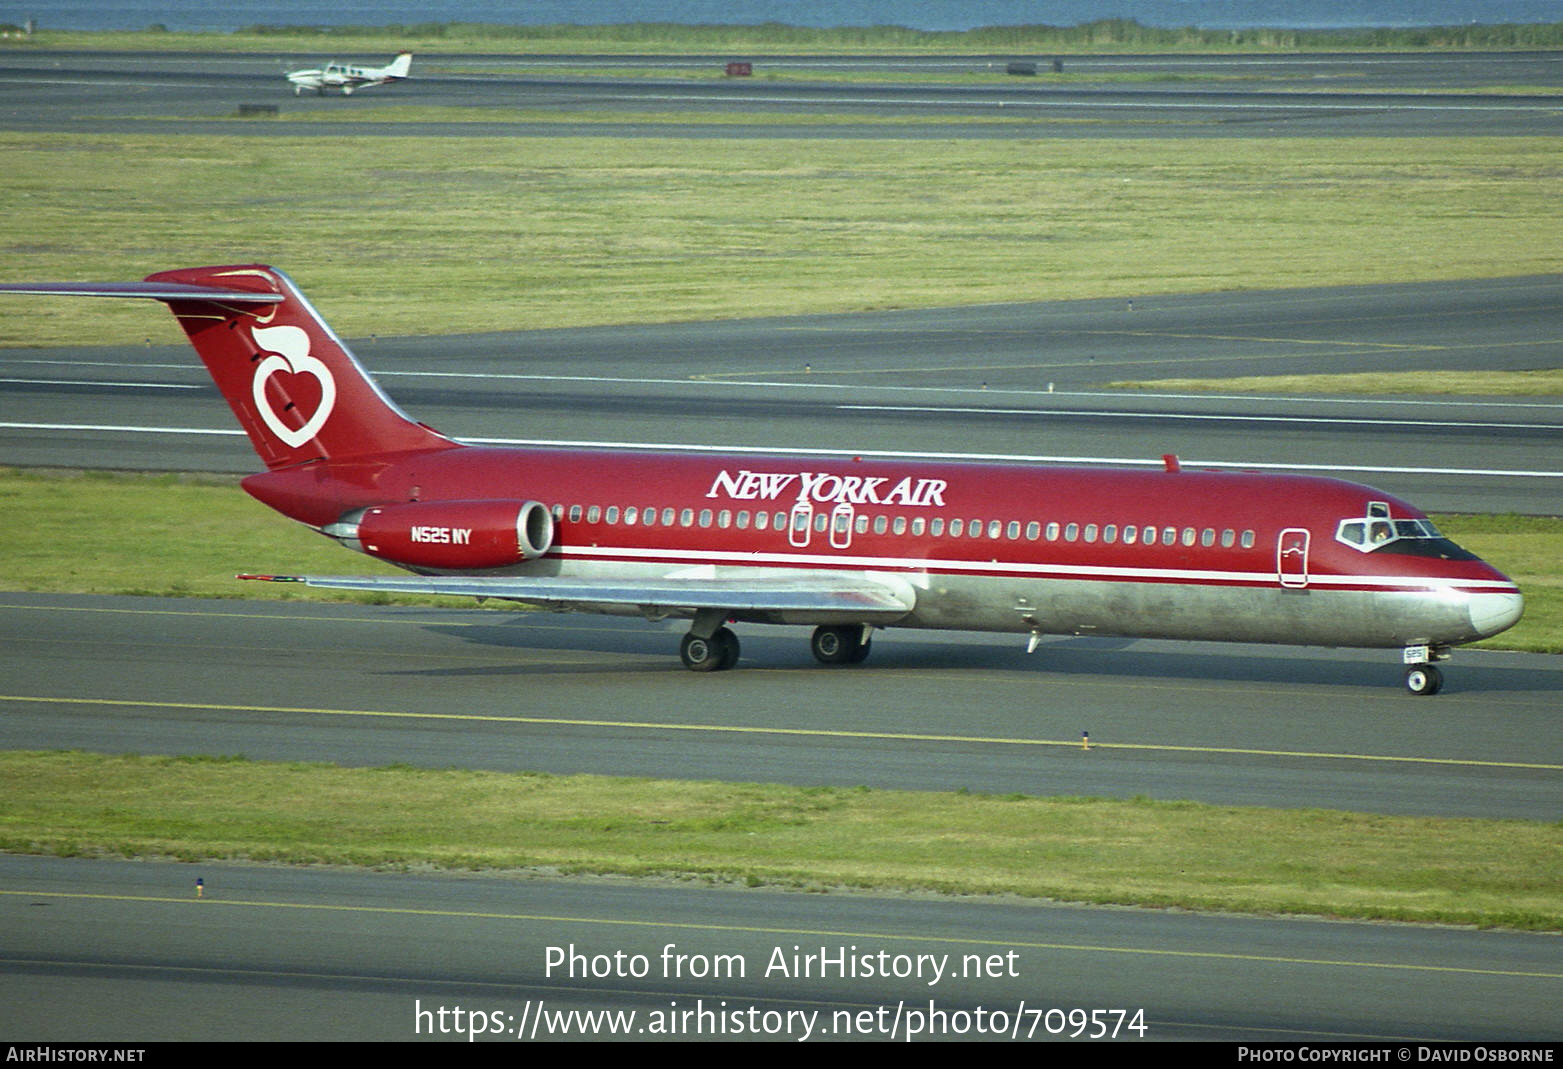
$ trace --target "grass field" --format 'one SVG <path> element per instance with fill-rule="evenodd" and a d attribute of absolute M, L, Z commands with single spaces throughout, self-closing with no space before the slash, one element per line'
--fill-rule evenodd
<path fill-rule="evenodd" d="M 459 138 L 307 137 L 0 134 L 11 210 L 0 215 L 0 243 L 7 279 L 134 279 L 171 266 L 268 261 L 289 271 L 344 336 L 443 333 L 1070 298 L 1543 274 L 1560 270 L 1563 158 L 1558 139 L 1280 140 L 1201 139 L 1154 141 L 987 139 Z M 32 300 L 0 306 L 0 346 L 178 340 L 172 320 L 120 302 Z M 331 180 L 321 181 L 322 152 L 329 151 Z"/>
<path fill-rule="evenodd" d="M 1130 800 L 1028 797 L 525 774 L 250 762 L 234 758 L 176 758 L 13 752 L 0 754 L 0 849 L 48 854 L 240 859 L 284 863 L 670 876 L 813 890 L 915 890 L 957 894 L 1004 894 L 1079 902 L 1563 930 L 1563 823 L 1455 820 Z"/>
<path fill-rule="evenodd" d="M 1171 379 L 1114 382 L 1108 385 L 1114 388 L 1182 392 L 1333 395 L 1339 394 L 1546 397 L 1563 395 L 1563 369 L 1543 369 L 1527 371 L 1437 371 L 1419 370 L 1406 372 L 1252 376 L 1235 378 Z"/>

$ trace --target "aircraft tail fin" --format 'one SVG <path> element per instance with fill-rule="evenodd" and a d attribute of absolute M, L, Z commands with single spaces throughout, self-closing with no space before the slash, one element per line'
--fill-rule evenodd
<path fill-rule="evenodd" d="M 458 447 L 456 443 L 408 417 L 384 394 L 284 272 L 260 264 L 182 269 L 154 274 L 139 283 L 6 284 L 0 291 L 53 295 L 152 298 L 168 304 L 268 469 L 275 470 L 314 460 L 345 459 Z"/>
<path fill-rule="evenodd" d="M 269 470 L 317 459 L 338 459 L 455 446 L 450 440 L 405 415 L 379 388 L 285 273 L 259 264 L 174 270 L 148 276 L 145 283 L 195 287 L 197 292 L 164 297 Z M 202 296 L 200 288 L 220 291 Z"/>
<path fill-rule="evenodd" d="M 408 77 L 412 58 L 412 52 L 401 52 L 394 58 L 390 64 L 383 68 L 382 72 L 387 79 L 400 79 Z"/>

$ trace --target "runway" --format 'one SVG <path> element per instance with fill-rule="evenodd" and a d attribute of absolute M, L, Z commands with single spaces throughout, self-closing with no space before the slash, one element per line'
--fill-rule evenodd
<path fill-rule="evenodd" d="M 1563 275 L 1486 281 L 1060 302 L 762 320 L 352 341 L 360 358 L 402 408 L 455 438 L 478 443 L 577 442 L 786 452 L 801 447 L 850 456 L 871 452 L 1114 466 L 1160 466 L 1163 453 L 1179 454 L 1188 466 L 1335 474 L 1382 488 L 1434 511 L 1558 514 L 1563 505 L 1563 404 L 1546 398 L 1422 397 L 1223 397 L 1107 389 L 1113 381 L 1276 373 L 1521 369 L 1547 365 L 1563 333 Z M 189 347 L 0 350 L 0 459 L 32 466 L 250 473 L 254 456 Z M 11 305 L 10 329 L 25 333 L 25 305 Z M 148 320 L 168 313 L 148 303 Z"/>
<path fill-rule="evenodd" d="M 4 857 L 0 859 L 0 987 L 10 1036 L 30 1040 L 411 1040 L 632 1038 L 813 1040 L 1050 1039 L 1368 1042 L 1393 1047 L 1415 1041 L 1510 1038 L 1558 1041 L 1556 937 L 1400 926 L 1087 909 L 909 896 L 808 895 L 611 880 L 504 879 Z"/>
<path fill-rule="evenodd" d="M 10 749 L 84 749 L 110 752 L 239 754 L 263 760 L 325 760 L 358 767 L 391 764 L 993 793 L 1151 798 L 1440 816 L 1556 820 L 1563 811 L 1563 741 L 1555 731 L 1563 658 L 1459 650 L 1436 701 L 1406 694 L 1395 653 L 1054 637 L 1029 656 L 1022 637 L 885 630 L 863 666 L 828 670 L 808 656 L 805 628 L 743 627 L 744 657 L 736 671 L 693 677 L 678 662 L 676 623 L 499 611 L 9 594 L 0 597 L 1 746 Z"/>
<path fill-rule="evenodd" d="M 1556 726 L 1563 658 L 1459 650 L 1437 700 L 1409 698 L 1384 653 L 1057 638 L 1035 652 L 1003 636 L 883 633 L 868 665 L 835 672 L 812 663 L 800 629 L 749 628 L 739 670 L 696 678 L 678 666 L 675 629 L 636 621 L 466 610 L 38 595 L 0 592 L 0 746 L 154 753 L 239 753 L 255 758 L 1116 797 L 1557 821 L 1563 748 Z M 0 856 L 0 1021 L 15 1040 L 464 1039 L 455 1006 L 509 1038 L 605 1037 L 908 1038 L 919 1019 L 958 1038 L 1074 1038 L 1143 1010 L 1144 1038 L 1270 1041 L 1559 1040 L 1556 936 L 903 896 L 812 895 L 635 881 L 443 876 Z M 1563 276 L 1424 285 L 1189 296 L 443 338 L 353 339 L 358 354 L 405 409 L 460 439 L 963 455 L 1095 464 L 1156 464 L 1170 451 L 1191 465 L 1342 472 L 1437 510 L 1559 513 L 1560 405 L 1530 398 L 1201 398 L 1108 389 L 1117 380 L 1288 371 L 1549 367 L 1563 332 Z M 761 79 L 689 82 L 669 60 L 646 76 L 588 76 L 492 57 L 420 58 L 408 83 L 343 98 L 291 97 L 280 72 L 322 57 L 0 53 L 0 130 L 463 135 L 998 137 L 1556 136 L 1560 66 L 1553 54 L 1407 57 L 1105 57 L 1064 61 L 1078 83 L 848 88 Z M 0 462 L 25 465 L 251 472 L 256 462 L 188 348 L 0 351 Z M 977 955 L 958 978 L 768 970 L 776 953 L 898 962 Z M 360 121 L 381 109 L 423 105 L 528 111 L 528 118 L 463 122 Z M 259 100 L 311 122 L 233 121 L 237 106 Z M 585 974 L 550 969 L 548 947 L 578 949 Z M 648 966 L 639 977 L 590 964 L 616 955 Z M 793 75 L 823 69 L 821 57 L 776 57 Z M 606 1010 L 636 1018 L 548 1018 L 549 1012 Z M 616 113 L 609 124 L 576 124 L 582 109 Z M 937 60 L 894 59 L 911 77 Z"/>
<path fill-rule="evenodd" d="M 813 137 L 953 137 L 1554 136 L 1563 122 L 1563 108 L 1554 94 L 1563 72 L 1551 53 L 1435 53 L 1420 55 L 977 57 L 755 57 L 756 78 L 720 78 L 727 57 L 507 56 L 457 54 L 415 57 L 411 78 L 394 86 L 363 90 L 349 98 L 293 96 L 284 72 L 326 62 L 318 53 L 210 55 L 26 51 L 0 53 L 0 130 L 164 131 L 336 136 L 345 133 L 393 135 L 632 136 Z M 359 121 L 385 107 L 466 107 L 521 112 L 511 117 L 483 115 L 475 121 Z M 310 123 L 231 122 L 241 105 L 275 104 L 283 115 L 308 116 Z M 1039 66 L 1039 77 L 999 77 L 1013 57 Z M 589 112 L 607 112 L 608 124 L 573 121 Z M 1049 75 L 1055 57 L 1064 65 L 1067 81 Z M 840 78 L 867 74 L 875 79 L 858 85 Z"/>

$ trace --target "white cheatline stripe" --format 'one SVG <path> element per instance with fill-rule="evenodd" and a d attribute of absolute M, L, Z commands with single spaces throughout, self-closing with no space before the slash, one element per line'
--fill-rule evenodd
<path fill-rule="evenodd" d="M 986 573 L 1038 578 L 1058 578 L 1274 586 L 1278 581 L 1276 570 L 1236 571 L 1015 562 L 863 556 L 841 553 L 729 552 L 688 549 L 576 546 L 557 546 L 557 553 L 567 557 L 630 560 L 653 565 L 686 566 L 694 562 L 734 566 L 795 565 L 820 566 L 847 571 L 858 569 L 884 570 L 903 579 L 917 578 L 907 571 Z M 1497 580 L 1408 576 L 1340 575 L 1308 575 L 1310 586 L 1361 587 L 1418 592 L 1431 590 L 1468 591 L 1479 588 L 1499 592 L 1514 592 L 1514 584 Z"/>

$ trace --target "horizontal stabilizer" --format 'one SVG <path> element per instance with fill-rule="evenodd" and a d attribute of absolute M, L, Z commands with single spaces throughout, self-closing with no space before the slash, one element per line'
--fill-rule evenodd
<path fill-rule="evenodd" d="M 30 283 L 0 284 L 0 292 L 52 296 L 87 296 L 129 298 L 145 298 L 166 301 L 194 300 L 268 304 L 281 302 L 286 298 L 279 293 L 185 284 L 140 281 L 135 282 L 81 283 Z"/>

